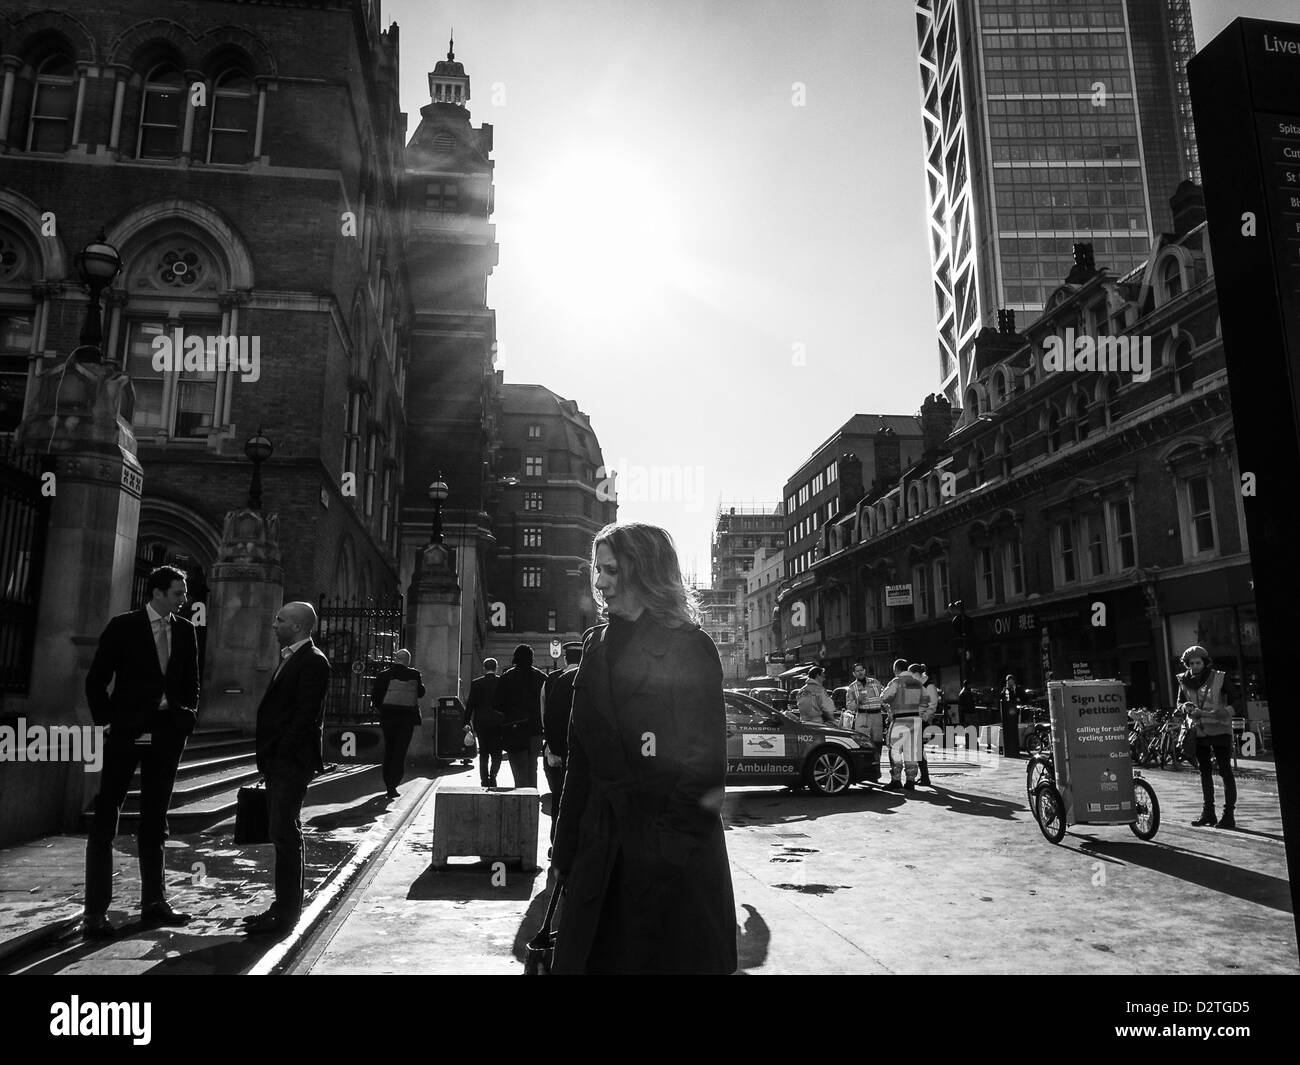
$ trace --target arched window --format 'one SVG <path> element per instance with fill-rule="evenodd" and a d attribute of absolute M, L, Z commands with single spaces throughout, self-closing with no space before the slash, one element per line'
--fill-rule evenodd
<path fill-rule="evenodd" d="M 973 385 L 965 391 L 965 405 L 968 419 L 973 419 L 983 412 L 978 391 Z"/>
<path fill-rule="evenodd" d="M 1114 376 L 1108 376 L 1102 383 L 1099 389 L 1100 397 L 1103 407 L 1103 418 L 1106 425 L 1112 425 L 1117 419 L 1116 403 L 1119 386 L 1118 378 Z"/>
<path fill-rule="evenodd" d="M 1182 269 L 1180 261 L 1176 255 L 1169 255 L 1164 261 L 1161 267 L 1160 275 L 1165 294 L 1166 301 L 1174 299 L 1182 293 L 1183 287 Z"/>
<path fill-rule="evenodd" d="M 218 75 L 215 82 L 207 162 L 222 164 L 244 164 L 250 160 L 256 116 L 254 101 L 254 87 L 251 78 L 238 68 L 231 68 Z"/>
<path fill-rule="evenodd" d="M 992 376 L 991 382 L 996 400 L 996 406 L 1001 406 L 1009 399 L 1009 392 L 1006 372 L 1002 370 L 996 370 Z"/>
<path fill-rule="evenodd" d="M 62 152 L 69 148 L 75 100 L 73 60 L 64 55 L 53 55 L 44 60 L 38 68 L 28 131 L 27 149 L 33 151 Z"/>
<path fill-rule="evenodd" d="M 180 131 L 186 92 L 183 75 L 174 64 L 166 63 L 154 67 L 145 79 L 137 152 L 138 158 L 170 158 L 178 155 Z"/>
<path fill-rule="evenodd" d="M 1000 456 L 1001 470 L 1002 476 L 1010 476 L 1014 467 L 1014 461 L 1012 456 L 1013 442 L 1010 431 L 1004 431 L 999 438 L 998 452 Z"/>
<path fill-rule="evenodd" d="M 1084 392 L 1078 392 L 1075 399 L 1075 409 L 1076 439 L 1081 442 L 1088 438 L 1090 431 L 1090 419 L 1089 402 Z"/>
<path fill-rule="evenodd" d="M 921 511 L 921 504 L 919 487 L 915 481 L 908 487 L 907 506 L 907 516 L 910 517 L 918 516 Z"/>
<path fill-rule="evenodd" d="M 978 445 L 971 452 L 970 469 L 973 476 L 973 483 L 977 486 L 984 482 L 985 453 L 982 446 Z"/>
<path fill-rule="evenodd" d="M 220 396 L 219 379 L 233 375 L 241 357 L 251 361 L 255 346 L 245 339 L 241 345 L 236 330 L 229 329 L 231 311 L 220 306 L 219 294 L 228 282 L 229 268 L 217 258 L 203 236 L 183 228 L 163 231 L 152 243 L 125 248 L 125 289 L 133 297 L 121 316 L 120 344 L 136 395 L 132 421 L 138 435 L 159 435 L 172 439 L 207 440 L 211 431 L 223 423 L 226 401 Z"/>
<path fill-rule="evenodd" d="M 1061 446 L 1061 419 L 1058 409 L 1054 406 L 1049 407 L 1046 423 L 1047 446 L 1049 455 L 1057 452 Z"/>
<path fill-rule="evenodd" d="M 1175 395 L 1183 395 L 1192 389 L 1195 377 L 1195 370 L 1190 345 L 1181 340 L 1173 349 L 1173 370 Z"/>

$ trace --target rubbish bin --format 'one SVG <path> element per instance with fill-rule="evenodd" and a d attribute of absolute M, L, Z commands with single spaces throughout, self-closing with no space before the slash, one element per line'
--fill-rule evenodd
<path fill-rule="evenodd" d="M 477 753 L 472 737 L 467 745 L 464 730 L 464 707 L 459 697 L 438 697 L 436 711 L 435 757 L 450 760 L 461 760 L 468 764 Z"/>
<path fill-rule="evenodd" d="M 1003 706 L 1001 715 L 1003 755 L 1007 757 L 1019 757 L 1020 753 L 1019 734 L 1019 707 L 1007 701 Z"/>

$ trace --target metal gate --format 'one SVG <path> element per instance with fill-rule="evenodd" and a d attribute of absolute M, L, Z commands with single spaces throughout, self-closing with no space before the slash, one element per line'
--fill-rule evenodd
<path fill-rule="evenodd" d="M 10 436 L 0 437 L 0 615 L 0 693 L 27 694 L 30 682 L 50 504 L 50 499 L 42 494 L 42 473 L 53 468 L 52 458 L 16 448 Z"/>
<path fill-rule="evenodd" d="M 315 641 L 331 661 L 331 678 L 325 713 L 325 725 L 378 723 L 378 710 L 371 705 L 371 694 L 376 674 L 392 662 L 395 651 L 401 647 L 404 624 L 403 598 L 399 596 L 394 600 L 349 600 L 320 598 L 318 606 L 318 626 Z"/>

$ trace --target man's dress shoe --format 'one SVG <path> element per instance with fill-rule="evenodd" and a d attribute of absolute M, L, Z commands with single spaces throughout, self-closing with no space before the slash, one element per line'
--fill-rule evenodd
<path fill-rule="evenodd" d="M 87 939 L 103 939 L 112 938 L 117 933 L 115 928 L 104 914 L 87 915 L 83 918 L 82 929 L 83 937 Z"/>
<path fill-rule="evenodd" d="M 142 922 L 147 926 L 157 926 L 178 927 L 189 923 L 191 919 L 191 914 L 176 911 L 166 902 L 151 904 L 143 908 L 141 914 Z"/>

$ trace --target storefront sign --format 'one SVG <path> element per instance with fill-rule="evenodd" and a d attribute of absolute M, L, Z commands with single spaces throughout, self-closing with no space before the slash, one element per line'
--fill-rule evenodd
<path fill-rule="evenodd" d="M 1051 679 L 1051 648 L 1049 630 L 1045 624 L 1041 629 L 1040 646 L 1041 665 L 1043 677 L 1043 684 L 1046 685 Z"/>
<path fill-rule="evenodd" d="M 1131 823 L 1134 817 L 1132 761 L 1127 738 L 1128 723 L 1123 684 L 1109 680 L 1051 682 L 1048 687 L 1058 785 L 1066 803 L 1068 823 Z"/>
<path fill-rule="evenodd" d="M 885 585 L 885 606 L 891 607 L 912 606 L 913 602 L 912 586 L 909 584 Z"/>
<path fill-rule="evenodd" d="M 1032 635 L 1036 627 L 1036 619 L 1034 614 L 1030 612 L 1018 612 L 1020 613 L 998 615 L 992 619 L 992 632 L 995 637 L 1002 637 Z"/>

